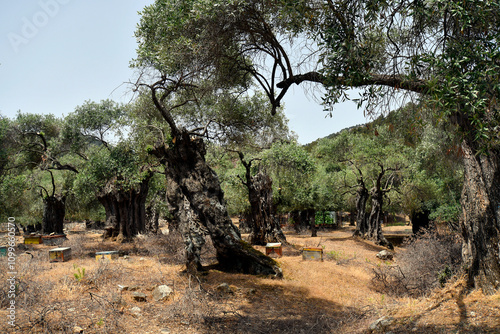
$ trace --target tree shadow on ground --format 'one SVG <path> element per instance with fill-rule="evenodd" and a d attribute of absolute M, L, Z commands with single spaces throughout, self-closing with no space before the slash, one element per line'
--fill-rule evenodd
<path fill-rule="evenodd" d="M 375 333 L 385 333 L 389 331 L 392 333 L 417 333 L 421 334 L 448 333 L 500 333 L 500 319 L 498 316 L 495 324 L 490 321 L 479 322 L 482 317 L 474 318 L 477 314 L 469 309 L 474 309 L 474 303 L 468 303 L 465 301 L 468 292 L 465 284 L 456 284 L 457 289 L 452 289 L 443 293 L 444 296 L 437 301 L 432 306 L 418 310 L 410 317 L 397 317 L 391 326 L 372 332 Z M 441 324 L 437 325 L 428 324 L 429 320 L 435 318 L 440 320 Z M 440 308 L 446 309 L 444 313 L 440 315 Z M 495 316 L 488 315 L 493 319 Z M 453 317 L 452 315 L 458 315 Z"/>
<path fill-rule="evenodd" d="M 274 333 L 364 333 L 368 325 L 371 308 L 361 308 L 345 307 L 329 300 L 312 296 L 308 288 L 278 284 L 269 283 L 235 274 L 230 280 L 231 286 L 237 287 L 237 291 L 229 294 L 216 294 L 218 305 L 230 306 L 233 302 L 236 307 L 226 309 L 216 314 L 212 314 L 204 319 L 205 328 L 203 332 L 208 334 L 216 332 L 231 333 L 249 333 L 253 334 Z M 218 273 L 210 273 L 210 281 L 219 281 Z"/>

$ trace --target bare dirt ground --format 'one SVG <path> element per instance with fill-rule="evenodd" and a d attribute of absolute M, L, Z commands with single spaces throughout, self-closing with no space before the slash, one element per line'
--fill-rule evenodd
<path fill-rule="evenodd" d="M 101 240 L 98 234 L 70 234 L 64 245 L 72 248 L 72 260 L 60 263 L 49 263 L 47 252 L 55 246 L 36 245 L 18 250 L 16 259 L 15 326 L 8 325 L 9 288 L 6 258 L 1 258 L 0 287 L 0 333 L 161 333 L 370 333 L 370 324 L 384 316 L 390 319 L 386 326 L 378 326 L 375 333 L 500 333 L 500 295 L 486 296 L 479 291 L 465 292 L 463 279 L 455 278 L 442 289 L 437 290 L 425 297 L 416 298 L 395 296 L 376 289 L 372 283 L 374 268 L 390 264 L 375 257 L 382 248 L 368 241 L 352 238 L 352 227 L 331 231 L 319 231 L 318 236 L 312 239 L 307 231 L 302 234 L 286 231 L 287 239 L 290 244 L 283 247 L 283 257 L 277 259 L 283 270 L 284 278 L 279 279 L 221 272 L 213 269 L 199 276 L 188 275 L 182 272 L 182 242 L 174 237 L 141 237 L 132 243 L 120 244 Z M 300 249 L 306 246 L 323 247 L 324 261 L 303 261 Z M 98 262 L 94 258 L 95 251 L 118 250 L 121 255 L 116 261 Z M 153 290 L 160 285 L 169 285 L 174 291 L 166 301 L 154 301 Z M 406 233 L 407 226 L 386 228 L 386 233 Z M 213 261 L 213 251 L 208 247 L 204 255 L 207 264 Z M 145 301 L 139 301 L 133 296 L 138 293 L 145 294 Z M 405 250 L 396 246 L 396 254 Z M 265 247 L 256 247 L 263 252 Z"/>

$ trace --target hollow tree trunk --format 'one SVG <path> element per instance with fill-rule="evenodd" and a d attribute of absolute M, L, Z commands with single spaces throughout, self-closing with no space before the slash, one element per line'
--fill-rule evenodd
<path fill-rule="evenodd" d="M 49 233 L 63 234 L 63 230 L 65 211 L 65 198 L 58 196 L 48 196 L 43 198 L 43 207 L 42 230 L 42 234 L 51 234 Z"/>
<path fill-rule="evenodd" d="M 364 184 L 359 186 L 357 190 L 356 203 L 356 228 L 353 235 L 356 236 L 364 237 L 368 231 L 368 224 L 366 214 L 366 204 L 369 197 L 369 193 Z"/>
<path fill-rule="evenodd" d="M 412 212 L 410 218 L 412 226 L 412 233 L 415 235 L 424 232 L 425 229 L 429 228 L 430 222 L 429 216 L 431 212 L 427 209 L 422 209 L 424 210 L 416 212 L 414 211 Z"/>
<path fill-rule="evenodd" d="M 272 181 L 269 176 L 261 172 L 247 180 L 250 206 L 251 206 L 251 227 L 250 240 L 251 244 L 260 245 L 264 245 L 269 242 L 277 242 L 286 243 L 286 238 L 282 231 L 278 220 L 275 214 L 272 199 Z"/>
<path fill-rule="evenodd" d="M 393 249 L 393 245 L 384 237 L 382 230 L 381 223 L 382 215 L 383 197 L 383 193 L 379 187 L 373 187 L 370 192 L 372 206 L 368 222 L 368 238 L 372 239 L 376 244 Z"/>
<path fill-rule="evenodd" d="M 463 214 L 460 224 L 461 230 L 464 240 L 462 253 L 464 264 L 468 274 L 469 285 L 481 288 L 484 293 L 492 294 L 500 289 L 500 168 L 500 152 L 498 148 L 489 150 L 486 154 L 480 153 L 470 144 L 474 141 L 465 139 L 462 144 L 464 164 L 464 182 L 461 199 Z"/>
<path fill-rule="evenodd" d="M 146 223 L 146 213 L 145 206 L 146 198 L 148 193 L 150 176 L 148 176 L 138 185 L 132 189 L 126 190 L 117 187 L 110 181 L 105 188 L 97 195 L 98 199 L 105 209 L 106 215 L 106 224 L 104 237 L 116 239 L 117 242 L 123 242 L 131 238 L 140 233 L 145 231 Z"/>
<path fill-rule="evenodd" d="M 282 272 L 275 261 L 256 250 L 241 239 L 240 233 L 229 217 L 218 178 L 214 171 L 208 166 L 205 160 L 205 147 L 202 139 L 191 139 L 188 133 L 183 132 L 176 137 L 175 144 L 170 148 L 160 147 L 155 149 L 152 153 L 158 156 L 166 166 L 165 171 L 169 188 L 173 185 L 177 190 L 173 192 L 169 189 L 167 197 L 169 204 L 179 209 L 172 213 L 178 221 L 180 226 L 194 226 L 196 231 L 209 234 L 216 250 L 219 267 L 223 270 L 254 274 L 258 274 L 282 276 Z M 183 207 L 179 204 L 184 201 Z M 187 211 L 187 215 L 182 213 Z"/>

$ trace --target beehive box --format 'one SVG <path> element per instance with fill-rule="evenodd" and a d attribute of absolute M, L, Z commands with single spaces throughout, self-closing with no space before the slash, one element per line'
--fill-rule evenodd
<path fill-rule="evenodd" d="M 24 237 L 24 244 L 41 244 L 43 243 L 42 236 L 40 235 L 29 235 Z"/>
<path fill-rule="evenodd" d="M 275 254 L 280 257 L 282 256 L 282 244 L 280 243 L 267 243 L 266 246 L 266 255 L 270 255 Z"/>
<path fill-rule="evenodd" d="M 69 247 L 59 247 L 61 248 L 56 248 L 49 250 L 49 261 L 52 262 L 63 262 L 67 261 L 72 258 L 71 257 L 71 248 Z"/>
<path fill-rule="evenodd" d="M 106 260 L 109 261 L 113 260 L 118 259 L 119 253 L 118 255 L 118 251 L 105 251 L 101 252 L 96 252 L 96 260 L 100 260 L 102 261 Z"/>
<path fill-rule="evenodd" d="M 318 247 L 307 247 L 302 249 L 302 256 L 303 260 L 318 260 L 322 261 L 323 259 L 323 249 Z"/>
<path fill-rule="evenodd" d="M 0 246 L 0 257 L 5 256 L 7 256 L 7 246 Z"/>

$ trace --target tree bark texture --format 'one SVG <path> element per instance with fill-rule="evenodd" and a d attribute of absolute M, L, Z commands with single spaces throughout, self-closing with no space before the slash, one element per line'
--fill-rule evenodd
<path fill-rule="evenodd" d="M 283 233 L 280 225 L 275 213 L 272 198 L 272 180 L 268 175 L 262 172 L 261 171 L 247 181 L 248 185 L 249 200 L 251 208 L 251 223 L 252 229 L 250 235 L 250 240 L 251 244 L 260 245 L 264 245 L 269 242 L 275 242 L 286 243 L 286 238 Z"/>
<path fill-rule="evenodd" d="M 316 218 L 316 214 L 315 216 L 316 211 L 313 209 L 308 209 L 307 212 L 307 214 L 311 229 L 311 237 L 317 237 Z"/>
<path fill-rule="evenodd" d="M 464 240 L 462 252 L 465 267 L 468 273 L 469 285 L 479 287 L 487 294 L 492 294 L 500 289 L 500 165 L 500 152 L 497 148 L 489 150 L 487 154 L 479 153 L 470 140 L 465 139 L 462 144 L 464 164 L 464 182 L 461 199 L 463 217 L 460 223 L 461 231 Z"/>
<path fill-rule="evenodd" d="M 251 214 L 249 212 L 245 212 L 239 215 L 239 223 L 238 227 L 241 233 L 251 233 L 252 229 L 250 225 L 251 218 Z"/>
<path fill-rule="evenodd" d="M 149 181 L 150 177 L 148 176 L 138 185 L 132 189 L 126 190 L 116 187 L 111 180 L 107 185 L 98 195 L 98 199 L 105 209 L 106 215 L 106 224 L 104 238 L 114 238 L 118 242 L 123 242 L 133 237 L 139 233 L 145 232 L 146 224 L 146 215 L 145 204 L 149 186 Z"/>
<path fill-rule="evenodd" d="M 43 207 L 42 230 L 42 234 L 51 234 L 49 233 L 63 234 L 64 219 L 65 213 L 65 198 L 60 196 L 52 195 L 54 196 L 47 196 L 43 198 Z"/>
<path fill-rule="evenodd" d="M 188 238 L 196 240 L 206 233 L 209 234 L 215 247 L 220 268 L 224 270 L 252 274 L 258 274 L 282 276 L 282 272 L 276 262 L 253 248 L 241 239 L 240 233 L 229 217 L 218 177 L 205 161 L 205 145 L 201 138 L 192 139 L 187 132 L 183 131 L 176 136 L 173 147 L 157 147 L 152 153 L 158 156 L 165 165 L 166 176 L 168 185 L 167 198 L 169 205 L 173 210 L 171 212 L 179 223 L 181 230 L 190 232 L 184 232 L 187 251 L 192 246 L 195 250 L 199 245 Z"/>
<path fill-rule="evenodd" d="M 157 207 L 153 205 L 149 206 L 147 206 L 145 212 L 146 214 L 145 231 L 149 233 L 156 234 L 158 233 L 159 229 L 159 221 L 160 213 Z"/>
<path fill-rule="evenodd" d="M 195 273 L 202 270 L 201 255 L 202 248 L 205 243 L 205 235 L 209 233 L 209 232 L 202 224 L 199 217 L 195 211 L 191 206 L 189 201 L 182 191 L 175 179 L 173 179 L 167 172 L 167 202 L 169 211 L 174 217 L 184 242 L 186 257 L 186 270 L 191 273 Z"/>
<path fill-rule="evenodd" d="M 363 184 L 359 184 L 356 194 L 356 228 L 354 232 L 354 236 L 365 237 L 368 231 L 368 224 L 366 214 L 366 204 L 369 197 L 369 193 L 363 182 Z"/>
<path fill-rule="evenodd" d="M 375 243 L 393 250 L 393 246 L 384 236 L 382 230 L 381 221 L 383 218 L 382 214 L 383 198 L 384 194 L 380 187 L 375 186 L 370 190 L 371 202 L 372 206 L 370 214 L 368 221 L 368 238 L 375 241 Z"/>

